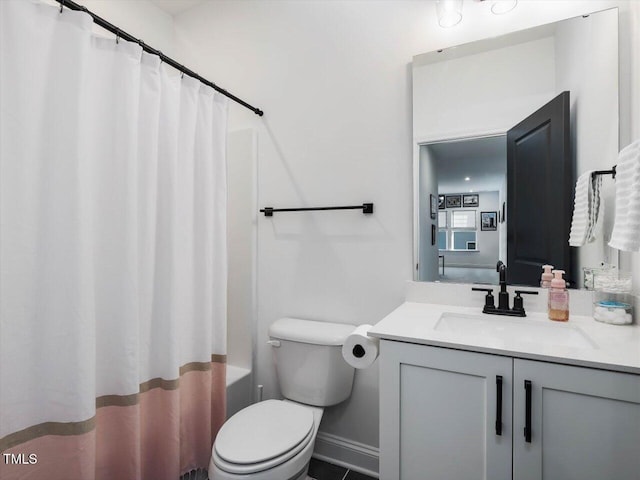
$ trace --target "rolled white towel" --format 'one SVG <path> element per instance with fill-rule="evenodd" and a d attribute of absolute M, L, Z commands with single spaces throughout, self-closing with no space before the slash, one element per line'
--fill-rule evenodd
<path fill-rule="evenodd" d="M 600 195 L 602 183 L 602 176 L 598 175 L 592 175 L 591 181 L 589 184 L 589 227 L 587 233 L 587 238 L 586 240 L 589 244 L 595 240 L 595 232 L 599 217 L 600 211 L 604 210 L 603 203 Z"/>
<path fill-rule="evenodd" d="M 588 238 L 589 232 L 593 230 L 590 225 L 591 221 L 589 206 L 589 193 L 592 176 L 592 170 L 583 173 L 578 179 L 575 188 L 574 207 L 569 242 L 570 246 L 581 246 L 585 244 Z"/>
<path fill-rule="evenodd" d="M 615 213 L 613 230 L 608 246 L 625 251 L 640 251 L 640 140 L 637 140 L 622 150 L 619 155 L 616 171 Z"/>

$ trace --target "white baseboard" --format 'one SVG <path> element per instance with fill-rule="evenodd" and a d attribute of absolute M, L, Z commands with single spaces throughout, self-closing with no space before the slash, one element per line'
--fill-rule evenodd
<path fill-rule="evenodd" d="M 357 442 L 334 435 L 322 432 L 318 432 L 315 442 L 313 457 L 334 464 L 356 471 L 375 478 L 379 478 L 379 449 L 374 447 Z"/>

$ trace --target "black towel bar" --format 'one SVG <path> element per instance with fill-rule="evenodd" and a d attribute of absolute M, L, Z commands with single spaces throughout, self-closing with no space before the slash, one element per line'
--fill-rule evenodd
<path fill-rule="evenodd" d="M 278 209 L 270 207 L 265 207 L 259 211 L 266 216 L 273 216 L 273 212 L 282 212 L 305 211 L 335 210 L 361 209 L 363 214 L 373 214 L 373 203 L 365 203 L 361 205 L 351 206 L 318 207 L 294 208 L 280 208 Z"/>

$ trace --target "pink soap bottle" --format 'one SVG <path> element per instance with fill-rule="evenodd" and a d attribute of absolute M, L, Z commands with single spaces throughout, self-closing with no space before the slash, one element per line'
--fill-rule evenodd
<path fill-rule="evenodd" d="M 541 278 L 540 286 L 543 288 L 550 288 L 553 277 L 552 271 L 554 267 L 553 265 L 544 265 L 542 266 L 543 272 Z"/>
<path fill-rule="evenodd" d="M 556 321 L 568 321 L 569 317 L 569 293 L 566 287 L 566 282 L 563 278 L 564 270 L 553 270 L 553 274 L 554 278 L 551 281 L 548 298 L 548 319 Z"/>

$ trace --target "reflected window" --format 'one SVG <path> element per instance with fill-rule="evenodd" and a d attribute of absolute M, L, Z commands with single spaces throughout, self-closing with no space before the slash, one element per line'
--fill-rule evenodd
<path fill-rule="evenodd" d="M 448 227 L 447 216 L 447 211 L 443 211 L 438 213 L 438 227 L 441 229 L 445 229 Z"/>
<path fill-rule="evenodd" d="M 477 250 L 476 237 L 476 231 L 455 231 L 455 229 L 452 233 L 452 238 L 453 250 Z"/>
<path fill-rule="evenodd" d="M 477 250 L 477 240 L 476 231 L 477 226 L 476 222 L 477 212 L 474 210 L 451 211 L 451 249 L 461 251 Z"/>
<path fill-rule="evenodd" d="M 446 250 L 447 248 L 447 231 L 445 230 L 440 230 L 438 233 L 437 242 L 439 251 L 440 250 Z"/>
<path fill-rule="evenodd" d="M 476 229 L 476 210 L 464 210 L 460 211 L 451 211 L 451 228 L 454 229 L 460 228 L 461 229 Z"/>

